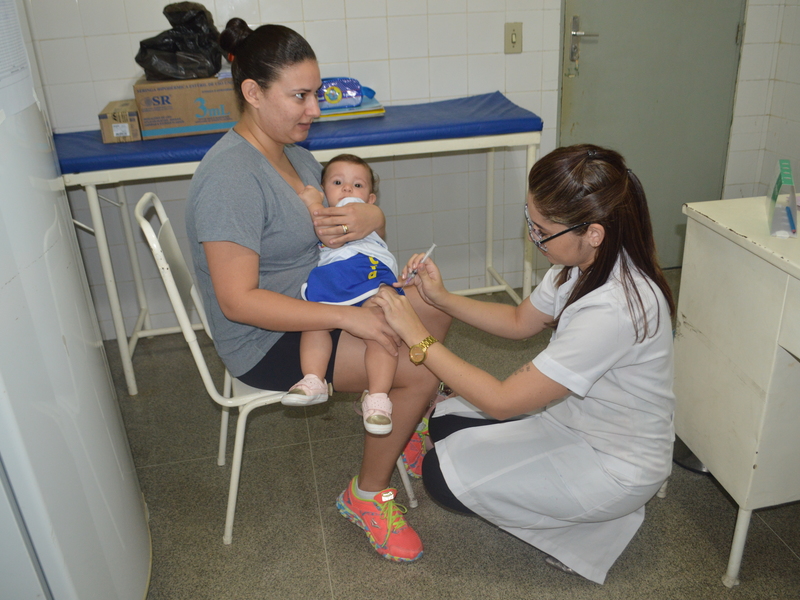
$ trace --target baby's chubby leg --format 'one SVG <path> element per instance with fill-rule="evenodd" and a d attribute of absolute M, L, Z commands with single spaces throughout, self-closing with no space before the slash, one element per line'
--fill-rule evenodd
<path fill-rule="evenodd" d="M 333 346 L 330 332 L 326 330 L 306 331 L 301 334 L 300 349 L 300 356 L 301 368 L 304 376 L 302 380 L 296 383 L 281 400 L 282 404 L 289 406 L 308 406 L 324 402 L 328 399 L 329 391 L 329 386 L 325 379 L 326 372 Z"/>

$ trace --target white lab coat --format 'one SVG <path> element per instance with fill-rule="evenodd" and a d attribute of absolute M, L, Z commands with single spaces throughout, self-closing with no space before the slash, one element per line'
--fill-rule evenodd
<path fill-rule="evenodd" d="M 644 302 L 651 336 L 636 344 L 633 324 L 621 284 L 618 265 L 607 283 L 566 308 L 547 348 L 532 361 L 541 372 L 571 390 L 567 396 L 544 409 L 514 421 L 460 430 L 435 444 L 445 481 L 459 500 L 477 514 L 558 559 L 586 578 L 602 584 L 608 571 L 642 524 L 645 503 L 654 495 L 671 471 L 674 398 L 672 393 L 673 365 L 671 321 L 666 300 L 656 286 L 637 273 L 635 281 Z M 544 314 L 558 315 L 577 279 L 578 269 L 573 267 L 569 280 L 557 289 L 554 281 L 562 267 L 553 267 L 529 299 Z M 434 415 L 454 414 L 485 419 L 485 415 L 458 396 L 439 404 Z"/>

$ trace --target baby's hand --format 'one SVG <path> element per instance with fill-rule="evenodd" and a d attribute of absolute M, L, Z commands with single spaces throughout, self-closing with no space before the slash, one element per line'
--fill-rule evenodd
<path fill-rule="evenodd" d="M 299 195 L 300 198 L 309 209 L 313 205 L 318 204 L 322 204 L 324 196 L 320 190 L 308 184 Z"/>

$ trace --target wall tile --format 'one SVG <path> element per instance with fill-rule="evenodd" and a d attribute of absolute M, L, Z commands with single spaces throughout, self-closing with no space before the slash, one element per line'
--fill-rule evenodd
<path fill-rule="evenodd" d="M 110 35 L 86 37 L 85 42 L 88 55 L 92 80 L 97 81 L 114 79 L 133 78 L 139 75 L 143 71 L 136 63 L 134 59 L 139 46 L 132 47 L 131 38 L 127 33 L 119 35 Z"/>
<path fill-rule="evenodd" d="M 465 248 L 469 243 L 469 209 L 464 208 L 457 210 L 440 210 L 434 213 L 434 239 L 439 246 L 450 246 L 458 244 L 463 244 Z"/>
<path fill-rule="evenodd" d="M 383 103 L 387 103 L 391 96 L 391 82 L 388 61 L 354 62 L 350 62 L 350 76 L 359 80 L 362 84 L 375 90 L 377 99 Z"/>
<path fill-rule="evenodd" d="M 500 12 L 485 12 L 481 13 L 468 13 L 467 18 L 467 40 L 468 44 L 467 53 L 471 55 L 476 54 L 503 53 L 504 49 L 504 14 Z"/>
<path fill-rule="evenodd" d="M 542 54 L 542 90 L 556 91 L 560 89 L 561 76 L 561 72 L 559 60 L 559 51 L 555 50 L 545 50 Z"/>
<path fill-rule="evenodd" d="M 731 130 L 732 134 L 739 133 L 751 133 L 760 134 L 766 127 L 768 118 L 765 116 L 752 116 L 746 117 L 742 116 L 734 119 Z"/>
<path fill-rule="evenodd" d="M 407 258 L 409 253 L 424 251 L 428 249 L 433 242 L 433 224 L 431 214 L 423 215 L 400 215 L 396 218 L 398 242 L 398 247 L 401 263 Z"/>
<path fill-rule="evenodd" d="M 436 0 L 429 3 L 428 8 L 428 14 L 450 14 L 465 13 L 467 10 L 467 0 Z"/>
<path fill-rule="evenodd" d="M 430 75 L 430 95 L 432 99 L 441 99 L 468 96 L 468 60 L 466 56 L 447 57 L 431 58 L 429 62 Z"/>
<path fill-rule="evenodd" d="M 69 84 L 92 81 L 92 77 L 85 40 L 83 37 L 49 40 L 40 41 L 39 48 L 40 53 L 39 58 L 46 82 L 50 85 Z"/>
<path fill-rule="evenodd" d="M 128 28 L 128 32 L 149 32 L 156 31 L 161 32 L 171 28 L 170 23 L 163 14 L 163 7 L 169 3 L 162 0 L 124 0 L 125 11 L 127 16 Z"/>
<path fill-rule="evenodd" d="M 467 0 L 467 11 L 471 13 L 486 12 L 493 12 L 498 10 L 498 2 L 495 0 Z M 504 8 L 501 2 L 500 4 L 500 8 Z"/>
<path fill-rule="evenodd" d="M 468 189 L 469 195 L 469 208 L 481 207 L 485 207 L 486 199 L 486 190 L 487 184 L 486 179 L 487 175 L 485 169 L 477 171 L 471 168 L 468 179 L 469 183 Z"/>
<path fill-rule="evenodd" d="M 507 10 L 505 16 L 505 22 L 522 22 L 523 26 L 523 43 L 522 48 L 523 52 L 534 52 L 543 50 L 543 29 L 544 13 L 540 10 L 525 10 L 512 12 Z"/>
<path fill-rule="evenodd" d="M 277 23 L 284 24 L 288 22 L 303 22 L 303 4 L 302 0 L 259 0 L 260 20 L 260 24 Z"/>
<path fill-rule="evenodd" d="M 405 178 L 426 177 L 432 175 L 432 162 L 431 155 L 427 154 L 418 157 L 402 158 L 395 161 L 394 168 L 394 177 L 398 179 Z"/>
<path fill-rule="evenodd" d="M 545 10 L 542 14 L 543 18 L 542 25 L 542 49 L 547 50 L 556 50 L 560 48 L 562 36 L 562 18 L 560 10 Z"/>
<path fill-rule="evenodd" d="M 767 103 L 770 86 L 768 81 L 741 81 L 737 86 L 734 113 L 735 116 L 756 116 L 765 114 L 767 111 Z"/>
<path fill-rule="evenodd" d="M 75 131 L 93 129 L 99 129 L 94 91 L 92 83 L 76 83 L 78 84 L 46 85 L 44 89 L 48 104 L 52 112 L 50 116 L 54 129 L 61 131 Z"/>
<path fill-rule="evenodd" d="M 37 41 L 49 39 L 70 38 L 84 35 L 78 3 L 73 0 L 40 0 L 36 1 L 28 0 L 26 4 L 33 38 Z"/>
<path fill-rule="evenodd" d="M 428 20 L 428 44 L 430 57 L 443 56 L 459 56 L 467 54 L 467 16 L 463 14 L 429 15 Z"/>
<path fill-rule="evenodd" d="M 411 100 L 426 101 L 430 98 L 428 64 L 427 59 L 419 58 L 415 59 L 401 59 L 393 60 L 390 65 L 392 100 Z"/>
<path fill-rule="evenodd" d="M 345 19 L 345 7 L 344 0 L 303 0 L 303 15 L 306 22 L 317 20 Z"/>
<path fill-rule="evenodd" d="M 391 59 L 428 57 L 428 20 L 426 15 L 420 16 L 398 17 L 392 17 L 388 19 L 389 49 L 389 55 Z"/>
<path fill-rule="evenodd" d="M 458 210 L 467 210 L 469 205 L 468 175 L 465 173 L 449 173 L 432 177 L 431 182 L 432 206 L 434 211 L 451 213 Z M 468 234 L 468 218 L 465 213 L 464 218 L 464 233 Z"/>
<path fill-rule="evenodd" d="M 467 244 L 459 245 L 439 245 L 439 241 L 435 250 L 434 259 L 441 272 L 447 276 L 447 281 L 450 282 L 451 289 L 457 289 L 466 287 L 469 275 L 470 265 L 469 247 Z M 434 239 L 440 239 L 439 232 L 435 232 Z M 417 251 L 425 251 L 421 249 Z"/>
<path fill-rule="evenodd" d="M 737 151 L 729 153 L 728 164 L 725 181 L 727 185 L 732 185 L 742 183 L 751 183 L 758 180 L 757 172 L 759 153 L 758 151 Z"/>
<path fill-rule="evenodd" d="M 554 90 L 542 92 L 542 108 L 540 113 L 536 113 L 542 118 L 545 127 L 554 128 L 557 126 L 559 118 L 559 102 L 558 91 Z"/>
<path fill-rule="evenodd" d="M 469 79 L 469 95 L 473 95 L 492 92 L 504 89 L 505 83 L 505 63 L 503 54 L 492 54 L 490 55 L 476 55 L 468 57 Z"/>
<path fill-rule="evenodd" d="M 389 56 L 389 51 L 387 21 L 383 18 L 369 18 L 367 19 L 348 19 L 347 24 L 347 46 L 351 61 L 370 61 L 387 60 Z M 385 100 L 389 98 L 384 96 Z"/>
<path fill-rule="evenodd" d="M 259 0 L 214 0 L 213 10 L 210 3 L 204 5 L 213 12 L 215 25 L 220 32 L 229 20 L 234 17 L 240 18 L 253 25 L 257 24 L 261 24 L 261 15 L 260 11 Z"/>
<path fill-rule="evenodd" d="M 333 63 L 319 63 L 321 78 L 339 77 L 348 77 L 352 76 L 350 72 L 349 62 L 335 62 Z"/>
<path fill-rule="evenodd" d="M 427 14 L 427 0 L 387 0 L 387 14 L 390 16 L 394 16 L 423 15 Z"/>
<path fill-rule="evenodd" d="M 506 0 L 506 12 L 530 10 L 543 10 L 544 0 Z"/>
<path fill-rule="evenodd" d="M 744 44 L 763 43 L 774 43 L 779 39 L 780 31 L 778 20 L 781 10 L 780 6 L 759 6 L 751 4 L 747 11 Z"/>
<path fill-rule="evenodd" d="M 453 152 L 449 153 L 432 155 L 431 167 L 433 175 L 448 174 L 466 174 L 469 170 L 469 165 L 468 154 L 463 152 Z"/>
<path fill-rule="evenodd" d="M 396 210 L 399 216 L 409 215 L 430 214 L 433 208 L 431 181 L 431 177 L 415 177 L 411 178 L 395 179 L 395 186 Z"/>
<path fill-rule="evenodd" d="M 382 17 L 387 15 L 387 9 L 385 0 L 345 0 L 345 10 L 347 19 L 373 17 Z"/>
<path fill-rule="evenodd" d="M 98 115 L 109 102 L 134 98 L 133 89 L 133 85 L 136 79 L 133 78 L 129 79 L 121 79 L 98 81 L 93 84 L 94 94 L 96 100 L 94 114 Z"/>
<path fill-rule="evenodd" d="M 536 52 L 524 52 L 520 54 L 507 55 L 505 61 L 506 72 L 505 91 L 508 93 L 529 91 L 530 90 L 542 90 L 542 53 Z"/>
<path fill-rule="evenodd" d="M 747 44 L 743 47 L 740 61 L 738 81 L 764 80 L 770 78 L 773 68 L 773 57 L 776 49 L 774 44 L 760 43 L 762 44 Z"/>
<path fill-rule="evenodd" d="M 370 164 L 379 176 L 379 185 L 378 204 L 387 218 L 397 216 L 397 208 L 395 188 L 395 180 L 381 177 L 377 170 L 374 160 Z"/>
<path fill-rule="evenodd" d="M 312 47 L 320 63 L 348 62 L 348 45 L 343 41 L 347 39 L 347 32 L 345 20 L 327 20 L 325 21 L 311 21 L 305 23 L 305 37 Z"/>
<path fill-rule="evenodd" d="M 78 4 L 82 25 L 83 34 L 87 36 L 121 34 L 128 32 L 128 23 L 123 0 L 81 0 Z"/>

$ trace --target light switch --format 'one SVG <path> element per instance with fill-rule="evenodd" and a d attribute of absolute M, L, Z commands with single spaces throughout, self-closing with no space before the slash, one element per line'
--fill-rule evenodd
<path fill-rule="evenodd" d="M 520 53 L 522 52 L 522 22 L 514 22 L 512 23 L 505 23 L 504 48 L 505 54 Z"/>

